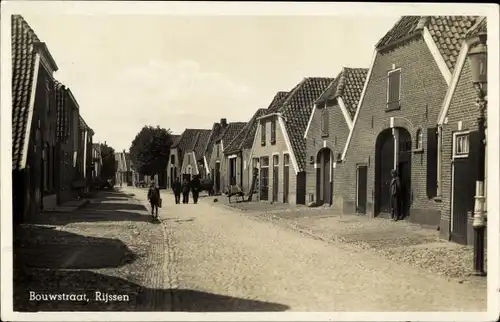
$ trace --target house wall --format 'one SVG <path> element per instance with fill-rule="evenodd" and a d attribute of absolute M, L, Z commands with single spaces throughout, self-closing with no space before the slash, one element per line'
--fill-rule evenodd
<path fill-rule="evenodd" d="M 271 118 L 261 119 L 257 128 L 256 135 L 253 144 L 253 149 L 251 157 L 252 158 L 258 157 L 259 159 L 265 156 L 269 157 L 269 193 L 268 200 L 271 201 L 273 194 L 273 154 L 279 154 L 279 168 L 278 201 L 283 202 L 283 165 L 284 153 L 290 153 L 289 176 L 289 190 L 288 199 L 290 204 L 297 204 L 297 177 L 291 159 L 291 154 L 288 149 L 282 129 L 277 120 L 276 125 L 276 142 L 272 145 L 270 141 L 271 137 Z M 262 146 L 261 141 L 261 125 L 263 121 L 265 123 L 266 135 L 266 142 L 265 146 Z M 260 189 L 256 196 L 260 199 Z M 250 158 L 249 163 L 251 168 L 252 161 Z"/>
<path fill-rule="evenodd" d="M 307 135 L 306 143 L 307 149 L 306 172 L 306 203 L 312 200 L 317 201 L 318 199 L 316 188 L 316 171 L 315 164 L 317 161 L 318 152 L 325 147 L 329 148 L 332 152 L 332 156 L 336 158 L 337 154 L 342 153 L 349 133 L 349 128 L 346 122 L 343 114 L 339 106 L 336 104 L 331 106 L 327 106 L 329 122 L 329 135 L 326 137 L 322 137 L 321 129 L 322 113 L 322 109 L 315 109 Z M 332 169 L 333 173 L 332 177 L 333 181 L 333 205 L 341 209 L 343 205 L 341 196 L 339 196 L 344 188 L 337 179 L 336 169 Z M 310 160 L 312 156 L 314 159 L 312 164 Z"/>
<path fill-rule="evenodd" d="M 249 159 L 251 151 L 251 149 L 243 149 L 241 153 L 240 152 L 241 157 L 239 157 L 240 161 L 238 162 L 243 163 L 243 173 L 241 185 L 244 192 L 247 193 L 250 191 L 252 176 L 252 164 L 250 159 Z"/>
<path fill-rule="evenodd" d="M 181 173 L 184 174 L 191 174 L 191 176 L 199 174 L 198 173 L 196 167 L 196 162 L 195 157 L 193 152 L 186 152 L 183 158 L 183 162 L 181 168 Z M 192 170 L 189 173 L 189 168 L 190 166 Z"/>
<path fill-rule="evenodd" d="M 172 178 L 171 172 L 171 168 L 177 169 L 177 175 L 180 175 L 180 167 L 179 162 L 178 149 L 176 148 L 171 148 L 170 151 L 169 161 L 166 168 L 167 175 L 166 173 L 167 179 L 167 187 L 172 189 L 171 185 L 172 181 L 176 178 Z M 174 163 L 170 163 L 173 155 L 174 161 Z"/>
<path fill-rule="evenodd" d="M 216 142 L 213 146 L 213 150 L 211 154 L 210 160 L 209 162 L 210 172 L 215 183 L 215 165 L 218 161 L 220 164 L 220 192 L 224 193 L 228 187 L 228 171 L 227 167 L 228 167 L 227 157 L 225 157 L 222 150 L 224 146 L 220 142 Z"/>
<path fill-rule="evenodd" d="M 474 131 L 478 130 L 477 118 L 479 113 L 475 105 L 476 95 L 475 91 L 472 85 L 472 77 L 469 62 L 466 61 L 458 81 L 447 115 L 447 121 L 442 126 L 442 143 L 441 182 L 441 191 L 443 204 L 441 217 L 440 230 L 440 236 L 446 239 L 450 239 L 450 225 L 452 206 L 451 208 L 452 182 L 452 173 L 453 133 L 459 130 L 459 122 L 461 122 L 461 130 L 467 130 Z M 467 244 L 473 244 L 473 237 L 472 218 L 468 217 Z"/>
<path fill-rule="evenodd" d="M 365 95 L 344 164 L 336 169 L 336 178 L 341 186 L 343 207 L 350 212 L 355 212 L 356 180 L 356 164 L 361 163 L 368 164 L 367 201 L 367 211 L 368 215 L 374 215 L 375 177 L 375 145 L 378 134 L 384 130 L 390 128 L 390 118 L 394 117 L 394 126 L 405 128 L 411 135 L 413 143 L 417 129 L 422 128 L 424 134 L 423 141 L 423 153 L 412 153 L 412 173 L 411 177 L 412 201 L 409 220 L 438 226 L 440 218 L 440 204 L 426 195 L 426 165 L 427 127 L 434 127 L 447 89 L 447 85 L 431 53 L 423 39 L 418 38 L 410 41 L 384 54 L 378 53 L 376 57 Z M 386 111 L 388 73 L 392 68 L 393 63 L 396 68 L 401 68 L 401 95 L 400 99 L 401 109 L 394 111 Z"/>

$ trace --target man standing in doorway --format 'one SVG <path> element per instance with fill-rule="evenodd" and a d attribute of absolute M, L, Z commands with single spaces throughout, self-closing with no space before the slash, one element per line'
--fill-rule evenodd
<path fill-rule="evenodd" d="M 391 169 L 391 174 L 392 178 L 390 184 L 390 192 L 391 214 L 392 220 L 397 221 L 401 219 L 401 186 L 400 179 L 395 169 L 393 169 L 392 171 Z"/>

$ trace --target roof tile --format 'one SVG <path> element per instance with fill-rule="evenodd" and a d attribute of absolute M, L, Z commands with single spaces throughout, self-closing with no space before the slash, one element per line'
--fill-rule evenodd
<path fill-rule="evenodd" d="M 20 15 L 11 15 L 11 33 L 12 37 L 11 41 L 12 57 L 12 165 L 13 169 L 18 169 L 21 165 L 22 156 L 28 117 L 29 105 L 33 83 L 36 55 L 34 46 L 39 40 L 34 31 Z"/>
<path fill-rule="evenodd" d="M 290 93 L 282 105 L 278 108 L 278 112 L 282 114 L 286 120 L 285 125 L 290 141 L 293 150 L 299 167 L 299 172 L 305 168 L 306 158 L 306 144 L 303 136 L 311 113 L 313 105 L 316 100 L 323 92 L 333 80 L 333 78 L 313 77 L 309 77 L 300 82 Z"/>

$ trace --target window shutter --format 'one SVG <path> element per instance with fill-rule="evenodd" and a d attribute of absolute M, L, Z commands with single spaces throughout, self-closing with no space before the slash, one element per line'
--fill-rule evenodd
<path fill-rule="evenodd" d="M 427 128 L 427 185 L 427 195 L 430 199 L 437 196 L 437 177 L 438 153 L 437 148 L 438 144 L 437 127 Z"/>
<path fill-rule="evenodd" d="M 276 141 L 276 119 L 273 119 L 271 123 L 271 142 L 273 145 Z"/>
<path fill-rule="evenodd" d="M 266 141 L 266 131 L 265 122 L 262 122 L 261 125 L 261 144 L 264 145 L 265 145 Z"/>
<path fill-rule="evenodd" d="M 388 86 L 388 108 L 395 108 L 399 107 L 399 103 L 400 83 L 400 73 L 401 73 L 398 69 L 398 71 L 391 72 L 388 77 L 389 77 Z"/>

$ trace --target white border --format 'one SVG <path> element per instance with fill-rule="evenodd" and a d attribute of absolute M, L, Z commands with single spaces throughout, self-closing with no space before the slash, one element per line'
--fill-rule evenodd
<path fill-rule="evenodd" d="M 448 85 L 450 85 L 450 83 L 452 75 L 443 58 L 427 27 L 424 27 L 423 32 L 423 36 L 424 40 L 428 47 L 435 61 L 447 84 Z"/>
<path fill-rule="evenodd" d="M 1 44 L 2 69 L 1 122 L 1 142 L 3 150 L 1 161 L 1 174 L 2 214 L 12 213 L 12 203 L 4 200 L 10 200 L 12 192 L 10 184 L 12 167 L 11 152 L 11 84 L 11 72 L 10 41 L 5 41 L 10 36 L 10 13 L 39 14 L 44 12 L 74 14 L 110 14 L 164 14 L 191 15 L 195 14 L 218 15 L 324 15 L 328 12 L 337 15 L 354 15 L 360 17 L 386 14 L 390 10 L 392 14 L 419 15 L 450 15 L 471 14 L 488 16 L 489 42 L 490 55 L 488 64 L 491 71 L 498 71 L 499 14 L 497 6 L 488 4 L 455 4 L 433 3 L 426 4 L 398 3 L 385 4 L 369 3 L 322 3 L 292 2 L 284 3 L 262 2 L 257 3 L 219 2 L 199 2 L 195 3 L 183 2 L 82 2 L 78 1 L 64 2 L 48 2 L 44 1 L 30 2 L 2 2 L 1 32 L 3 40 Z M 136 321 L 146 319 L 150 321 L 173 320 L 195 321 L 199 320 L 216 321 L 252 320 L 281 321 L 285 320 L 294 321 L 314 320 L 319 321 L 339 320 L 350 321 L 384 321 L 407 320 L 425 320 L 440 321 L 444 320 L 465 321 L 494 320 L 498 317 L 499 299 L 496 289 L 498 285 L 498 269 L 499 243 L 497 238 L 499 231 L 499 216 L 490 216 L 488 223 L 488 246 L 489 250 L 488 271 L 488 313 L 460 312 L 439 313 L 409 312 L 365 313 L 359 312 L 325 313 L 316 312 L 302 313 L 281 312 L 265 313 L 190 313 L 106 312 L 100 313 L 92 312 L 16 313 L 12 312 L 12 270 L 2 269 L 2 319 L 8 320 L 57 321 L 105 320 L 112 321 Z M 495 147 L 488 151 L 488 164 L 499 164 L 498 134 L 499 106 L 498 91 L 492 91 L 489 96 L 489 103 L 493 108 L 488 109 L 488 137 L 490 141 L 489 147 Z M 4 215 L 1 218 L 2 230 L 2 267 L 12 267 L 12 246 L 11 217 Z M 488 180 L 488 213 L 494 214 L 498 213 L 498 196 L 499 182 L 498 167 L 489 167 L 488 177 L 495 180 Z M 488 73 L 490 88 L 499 88 L 499 73 Z M 343 155 L 343 160 L 352 134 L 351 130 Z M 371 69 L 365 84 L 364 92 L 370 77 Z M 356 117 L 359 113 L 359 105 Z"/>

